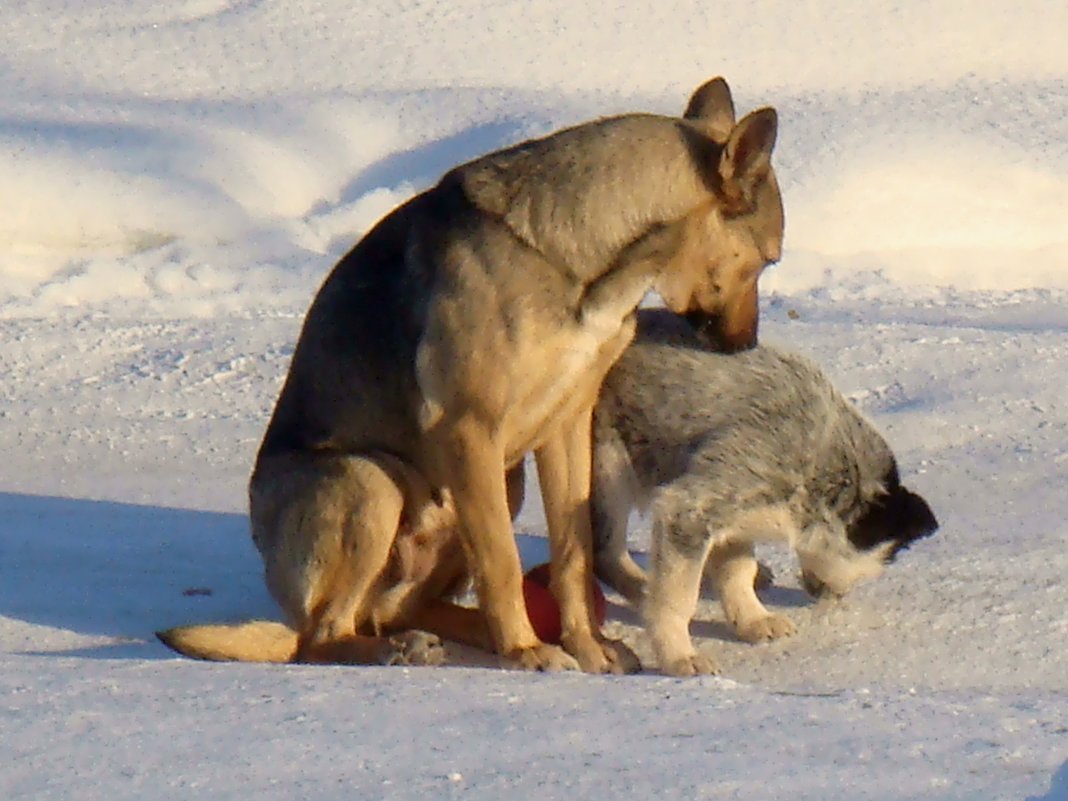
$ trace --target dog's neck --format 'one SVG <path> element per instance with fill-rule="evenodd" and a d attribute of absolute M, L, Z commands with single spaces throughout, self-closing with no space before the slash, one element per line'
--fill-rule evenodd
<path fill-rule="evenodd" d="M 710 195 L 697 162 L 713 163 L 715 144 L 701 136 L 684 120 L 652 115 L 627 115 L 589 123 L 483 157 L 456 170 L 468 198 L 482 211 L 501 218 L 518 239 L 585 284 L 612 269 L 623 250 L 655 228 L 682 218 Z"/>

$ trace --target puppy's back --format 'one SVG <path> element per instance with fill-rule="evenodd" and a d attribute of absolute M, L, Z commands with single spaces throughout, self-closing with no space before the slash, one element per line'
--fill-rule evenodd
<path fill-rule="evenodd" d="M 638 331 L 634 341 L 605 379 L 599 409 L 647 434 L 672 432 L 668 442 L 683 443 L 732 426 L 756 424 L 762 421 L 781 423 L 786 416 L 795 420 L 809 419 L 839 402 L 838 394 L 823 373 L 809 360 L 768 344 L 733 354 L 710 352 L 683 319 L 661 309 L 642 309 L 638 316 Z"/>
<path fill-rule="evenodd" d="M 814 472 L 882 475 L 894 458 L 884 440 L 812 361 L 769 344 L 731 355 L 708 352 L 687 323 L 664 310 L 641 309 L 636 339 L 607 376 L 596 411 L 595 424 L 598 438 L 610 432 L 625 445 L 640 482 L 648 488 L 666 483 L 687 472 L 716 473 L 722 493 L 742 491 L 737 482 L 747 482 L 751 491 L 754 479 L 782 488 L 819 479 Z"/>

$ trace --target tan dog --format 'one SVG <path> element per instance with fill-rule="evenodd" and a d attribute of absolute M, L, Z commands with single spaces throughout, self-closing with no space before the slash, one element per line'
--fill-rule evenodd
<path fill-rule="evenodd" d="M 264 560 L 267 581 L 291 628 L 257 622 L 240 627 L 187 627 L 164 632 L 160 638 L 182 653 L 213 659 L 261 658 L 369 663 L 438 661 L 436 640 L 403 632 L 414 629 L 490 648 L 521 668 L 619 672 L 639 667 L 625 645 L 604 639 L 590 612 L 592 553 L 589 513 L 591 412 L 602 380 L 634 334 L 633 312 L 648 290 L 656 289 L 669 306 L 729 350 L 753 345 L 757 330 L 757 280 L 762 269 L 780 256 L 783 225 L 781 201 L 770 160 L 778 123 L 773 109 L 755 111 L 736 124 L 728 85 L 718 78 L 697 89 L 683 118 L 636 114 L 594 121 L 482 157 L 448 172 L 438 184 L 390 213 L 345 256 L 326 280 L 307 315 L 289 372 L 258 455 L 250 487 L 252 534 Z M 524 611 L 521 568 L 506 498 L 506 472 L 532 450 L 536 457 L 550 537 L 553 591 L 562 606 L 563 648 L 539 642 Z M 451 603 L 469 568 L 478 593 L 479 611 Z"/>

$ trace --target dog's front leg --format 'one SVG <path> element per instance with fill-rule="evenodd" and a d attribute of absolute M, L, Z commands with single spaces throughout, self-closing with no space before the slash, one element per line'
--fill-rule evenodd
<path fill-rule="evenodd" d="M 549 671 L 579 668 L 579 664 L 561 648 L 541 642 L 533 630 L 527 615 L 522 589 L 522 569 L 514 537 L 508 506 L 503 452 L 483 425 L 470 416 L 450 425 L 440 444 L 448 483 L 453 493 L 464 546 L 489 634 L 497 653 L 524 669 Z"/>
<path fill-rule="evenodd" d="M 584 671 L 598 673 L 637 672 L 641 666 L 635 654 L 621 642 L 604 639 L 593 616 L 593 561 L 589 501 L 591 474 L 591 408 L 587 408 L 555 429 L 536 453 L 537 467 L 549 532 L 551 556 L 551 589 L 561 608 L 562 642 L 566 650 L 575 657 Z"/>
<path fill-rule="evenodd" d="M 711 549 L 705 568 L 705 575 L 712 575 L 726 618 L 740 639 L 752 643 L 767 641 L 794 634 L 797 628 L 787 617 L 769 612 L 757 596 L 754 588 L 761 568 L 754 556 L 752 543 L 747 542 L 716 545 Z"/>
<path fill-rule="evenodd" d="M 696 541 L 692 534 L 662 513 L 658 513 L 653 532 L 653 561 L 650 579 L 643 605 L 643 618 L 662 672 L 675 676 L 693 676 L 719 673 L 719 667 L 712 657 L 696 650 L 689 633 L 689 626 L 697 607 L 703 568 L 710 544 L 707 540 Z"/>
<path fill-rule="evenodd" d="M 597 278 L 587 286 L 579 307 L 579 320 L 585 328 L 594 330 L 601 329 L 619 333 L 627 338 L 621 343 L 625 346 L 633 335 L 633 323 L 626 333 L 619 331 L 620 322 L 632 314 L 680 245 L 684 229 L 680 223 L 659 226 L 628 246 L 619 254 L 615 267 Z M 615 357 L 607 363 L 615 362 Z"/>

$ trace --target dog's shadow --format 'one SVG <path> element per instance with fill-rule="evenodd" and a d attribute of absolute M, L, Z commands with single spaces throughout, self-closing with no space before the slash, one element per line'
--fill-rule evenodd
<path fill-rule="evenodd" d="M 0 650 L 28 651 L 21 645 L 28 640 L 42 645 L 31 652 L 105 659 L 173 659 L 173 654 L 156 641 L 154 631 L 187 623 L 281 618 L 263 583 L 261 563 L 249 536 L 246 515 L 84 500 L 0 493 L 0 644 Z M 548 542 L 544 537 L 520 534 L 517 538 L 522 561 L 528 567 L 548 559 Z M 609 595 L 608 620 L 633 630 L 641 627 L 640 615 L 615 596 Z M 691 628 L 697 637 L 736 640 L 732 629 L 720 619 L 695 619 Z M 761 595 L 773 606 L 800 606 L 809 602 L 801 591 L 775 585 Z M 497 664 L 495 656 L 448 644 L 451 663 L 472 666 Z M 29 634 L 19 630 L 19 622 L 45 629 Z"/>
<path fill-rule="evenodd" d="M 279 620 L 281 614 L 264 585 L 261 562 L 249 536 L 247 515 L 52 497 L 0 493 L 0 651 L 110 659 L 165 659 L 175 655 L 155 639 L 155 631 L 182 624 L 262 619 Z M 519 534 L 517 539 L 523 562 L 527 567 L 548 559 L 548 541 L 543 537 Z M 449 643 L 450 663 L 474 666 L 497 664 L 496 657 Z M 23 644 L 27 641 L 41 644 L 28 650 Z M 40 629 L 26 632 L 26 625 Z"/>
<path fill-rule="evenodd" d="M 1029 796 L 1025 801 L 1068 801 L 1068 760 L 1066 760 L 1051 778 L 1049 790 L 1046 794 L 1039 796 Z"/>
<path fill-rule="evenodd" d="M 31 641 L 43 643 L 38 651 L 105 658 L 161 658 L 173 655 L 154 640 L 155 630 L 183 623 L 253 618 L 278 618 L 278 612 L 264 586 L 259 558 L 251 542 L 245 515 L 0 493 L 0 616 L 47 629 L 33 632 Z M 4 640 L 14 626 L 0 619 L 0 649 L 11 650 Z M 23 643 L 27 638 L 15 633 L 10 640 Z"/>
<path fill-rule="evenodd" d="M 801 589 L 797 587 L 775 584 L 764 589 L 759 590 L 758 594 L 763 602 L 770 607 L 781 608 L 798 608 L 810 606 L 814 603 L 814 599 Z"/>

